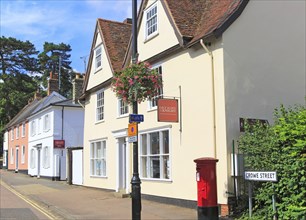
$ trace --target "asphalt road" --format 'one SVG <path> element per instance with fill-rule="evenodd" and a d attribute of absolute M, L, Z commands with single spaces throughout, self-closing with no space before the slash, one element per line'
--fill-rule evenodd
<path fill-rule="evenodd" d="M 40 211 L 24 197 L 16 192 L 12 191 L 8 188 L 5 187 L 5 184 L 0 182 L 0 219 L 3 220 L 15 220 L 13 219 L 20 220 L 37 220 L 50 219 L 45 214 Z"/>

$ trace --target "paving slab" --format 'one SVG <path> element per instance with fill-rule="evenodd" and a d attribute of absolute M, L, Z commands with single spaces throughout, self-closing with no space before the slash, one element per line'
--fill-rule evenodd
<path fill-rule="evenodd" d="M 47 179 L 39 179 L 25 175 L 27 174 L 16 173 L 4 170 L 0 170 L 1 180 L 20 193 L 28 197 L 47 211 L 51 212 L 58 219 L 89 219 L 93 220 L 108 219 L 131 219 L 131 198 L 117 198 L 112 191 L 75 185 L 69 185 L 64 181 L 54 181 Z M 142 205 L 141 218 L 149 220 L 158 219 L 176 219 L 189 220 L 197 219 L 197 210 L 188 208 L 154 202 L 142 199 Z"/>

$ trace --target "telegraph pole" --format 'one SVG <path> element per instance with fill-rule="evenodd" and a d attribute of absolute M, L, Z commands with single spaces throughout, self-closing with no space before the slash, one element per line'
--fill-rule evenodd
<path fill-rule="evenodd" d="M 133 175 L 131 181 L 132 191 L 131 195 L 132 199 L 132 219 L 135 220 L 140 220 L 141 218 L 141 185 L 140 187 L 141 182 L 139 177 L 138 166 L 138 138 L 137 141 L 133 143 Z M 132 63 L 135 64 L 138 62 L 137 41 L 137 0 L 132 0 Z M 133 114 L 138 114 L 138 110 L 137 101 L 133 101 Z"/>

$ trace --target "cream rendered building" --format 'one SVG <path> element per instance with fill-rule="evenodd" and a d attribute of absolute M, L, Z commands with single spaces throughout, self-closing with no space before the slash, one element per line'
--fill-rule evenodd
<path fill-rule="evenodd" d="M 150 0 L 142 2 L 138 19 L 138 44 L 139 60 L 150 62 L 153 68 L 158 68 L 162 75 L 163 81 L 162 97 L 179 99 L 179 123 L 157 122 L 157 106 L 154 100 L 141 103 L 138 107 L 138 113 L 144 115 L 144 122 L 139 124 L 139 167 L 141 182 L 141 190 L 143 197 L 188 205 L 195 207 L 197 196 L 194 159 L 202 157 L 212 157 L 218 159 L 217 168 L 217 193 L 222 215 L 228 214 L 228 205 L 229 192 L 233 192 L 233 179 L 231 175 L 231 164 L 232 142 L 237 140 L 240 134 L 239 118 L 247 118 L 264 119 L 273 122 L 273 110 L 282 104 L 286 106 L 305 103 L 305 1 L 228 1 Z M 86 101 L 85 107 L 84 148 L 84 185 L 129 193 L 132 167 L 132 148 L 127 142 L 128 112 L 109 87 L 113 71 L 119 71 L 121 67 L 117 62 L 119 57 L 114 51 L 115 42 L 110 40 L 113 35 L 108 32 L 117 31 L 120 35 L 122 29 L 104 24 L 98 19 L 83 96 Z M 130 61 L 130 47 L 121 63 L 127 65 Z M 127 44 L 121 43 L 122 53 Z"/>

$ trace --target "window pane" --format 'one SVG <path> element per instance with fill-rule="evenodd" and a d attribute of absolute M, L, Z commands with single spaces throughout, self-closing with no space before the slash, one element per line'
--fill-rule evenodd
<path fill-rule="evenodd" d="M 163 150 L 164 152 L 162 153 L 166 154 L 169 154 L 169 133 L 168 131 L 164 131 L 162 132 L 163 138 Z"/>
<path fill-rule="evenodd" d="M 104 140 L 102 143 L 103 144 L 102 147 L 102 157 L 105 158 L 106 156 L 106 145 L 105 147 L 106 144 Z"/>
<path fill-rule="evenodd" d="M 101 171 L 102 173 L 102 161 L 97 159 L 95 160 L 96 162 L 96 175 L 101 176 L 102 175 Z"/>
<path fill-rule="evenodd" d="M 91 173 L 90 171 L 91 175 L 95 175 L 94 169 L 95 171 L 94 166 L 94 161 L 92 158 L 90 161 L 90 169 Z"/>
<path fill-rule="evenodd" d="M 164 156 L 163 159 L 163 178 L 165 179 L 169 179 L 170 177 L 170 165 L 169 156 Z"/>
<path fill-rule="evenodd" d="M 141 176 L 143 177 L 147 177 L 147 157 L 141 157 Z"/>
<path fill-rule="evenodd" d="M 100 159 L 102 156 L 102 149 L 101 142 L 97 142 L 96 145 L 96 151 L 97 149 L 95 157 L 96 158 Z"/>
<path fill-rule="evenodd" d="M 150 157 L 150 166 L 151 170 L 150 175 L 151 178 L 160 178 L 160 160 L 158 156 L 153 156 L 155 157 Z"/>
<path fill-rule="evenodd" d="M 151 152 L 149 153 L 154 154 L 158 154 L 160 153 L 159 146 L 159 132 L 153 132 L 155 133 L 151 133 L 150 136 L 150 144 L 151 150 L 150 148 Z"/>
<path fill-rule="evenodd" d="M 145 135 L 141 135 L 141 155 L 147 155 L 147 134 L 143 134 Z"/>
<path fill-rule="evenodd" d="M 90 156 L 92 158 L 96 157 L 94 155 L 94 143 L 89 144 L 91 145 Z"/>
<path fill-rule="evenodd" d="M 102 175 L 105 176 L 106 176 L 106 162 L 104 158 L 101 163 L 102 169 Z"/>

